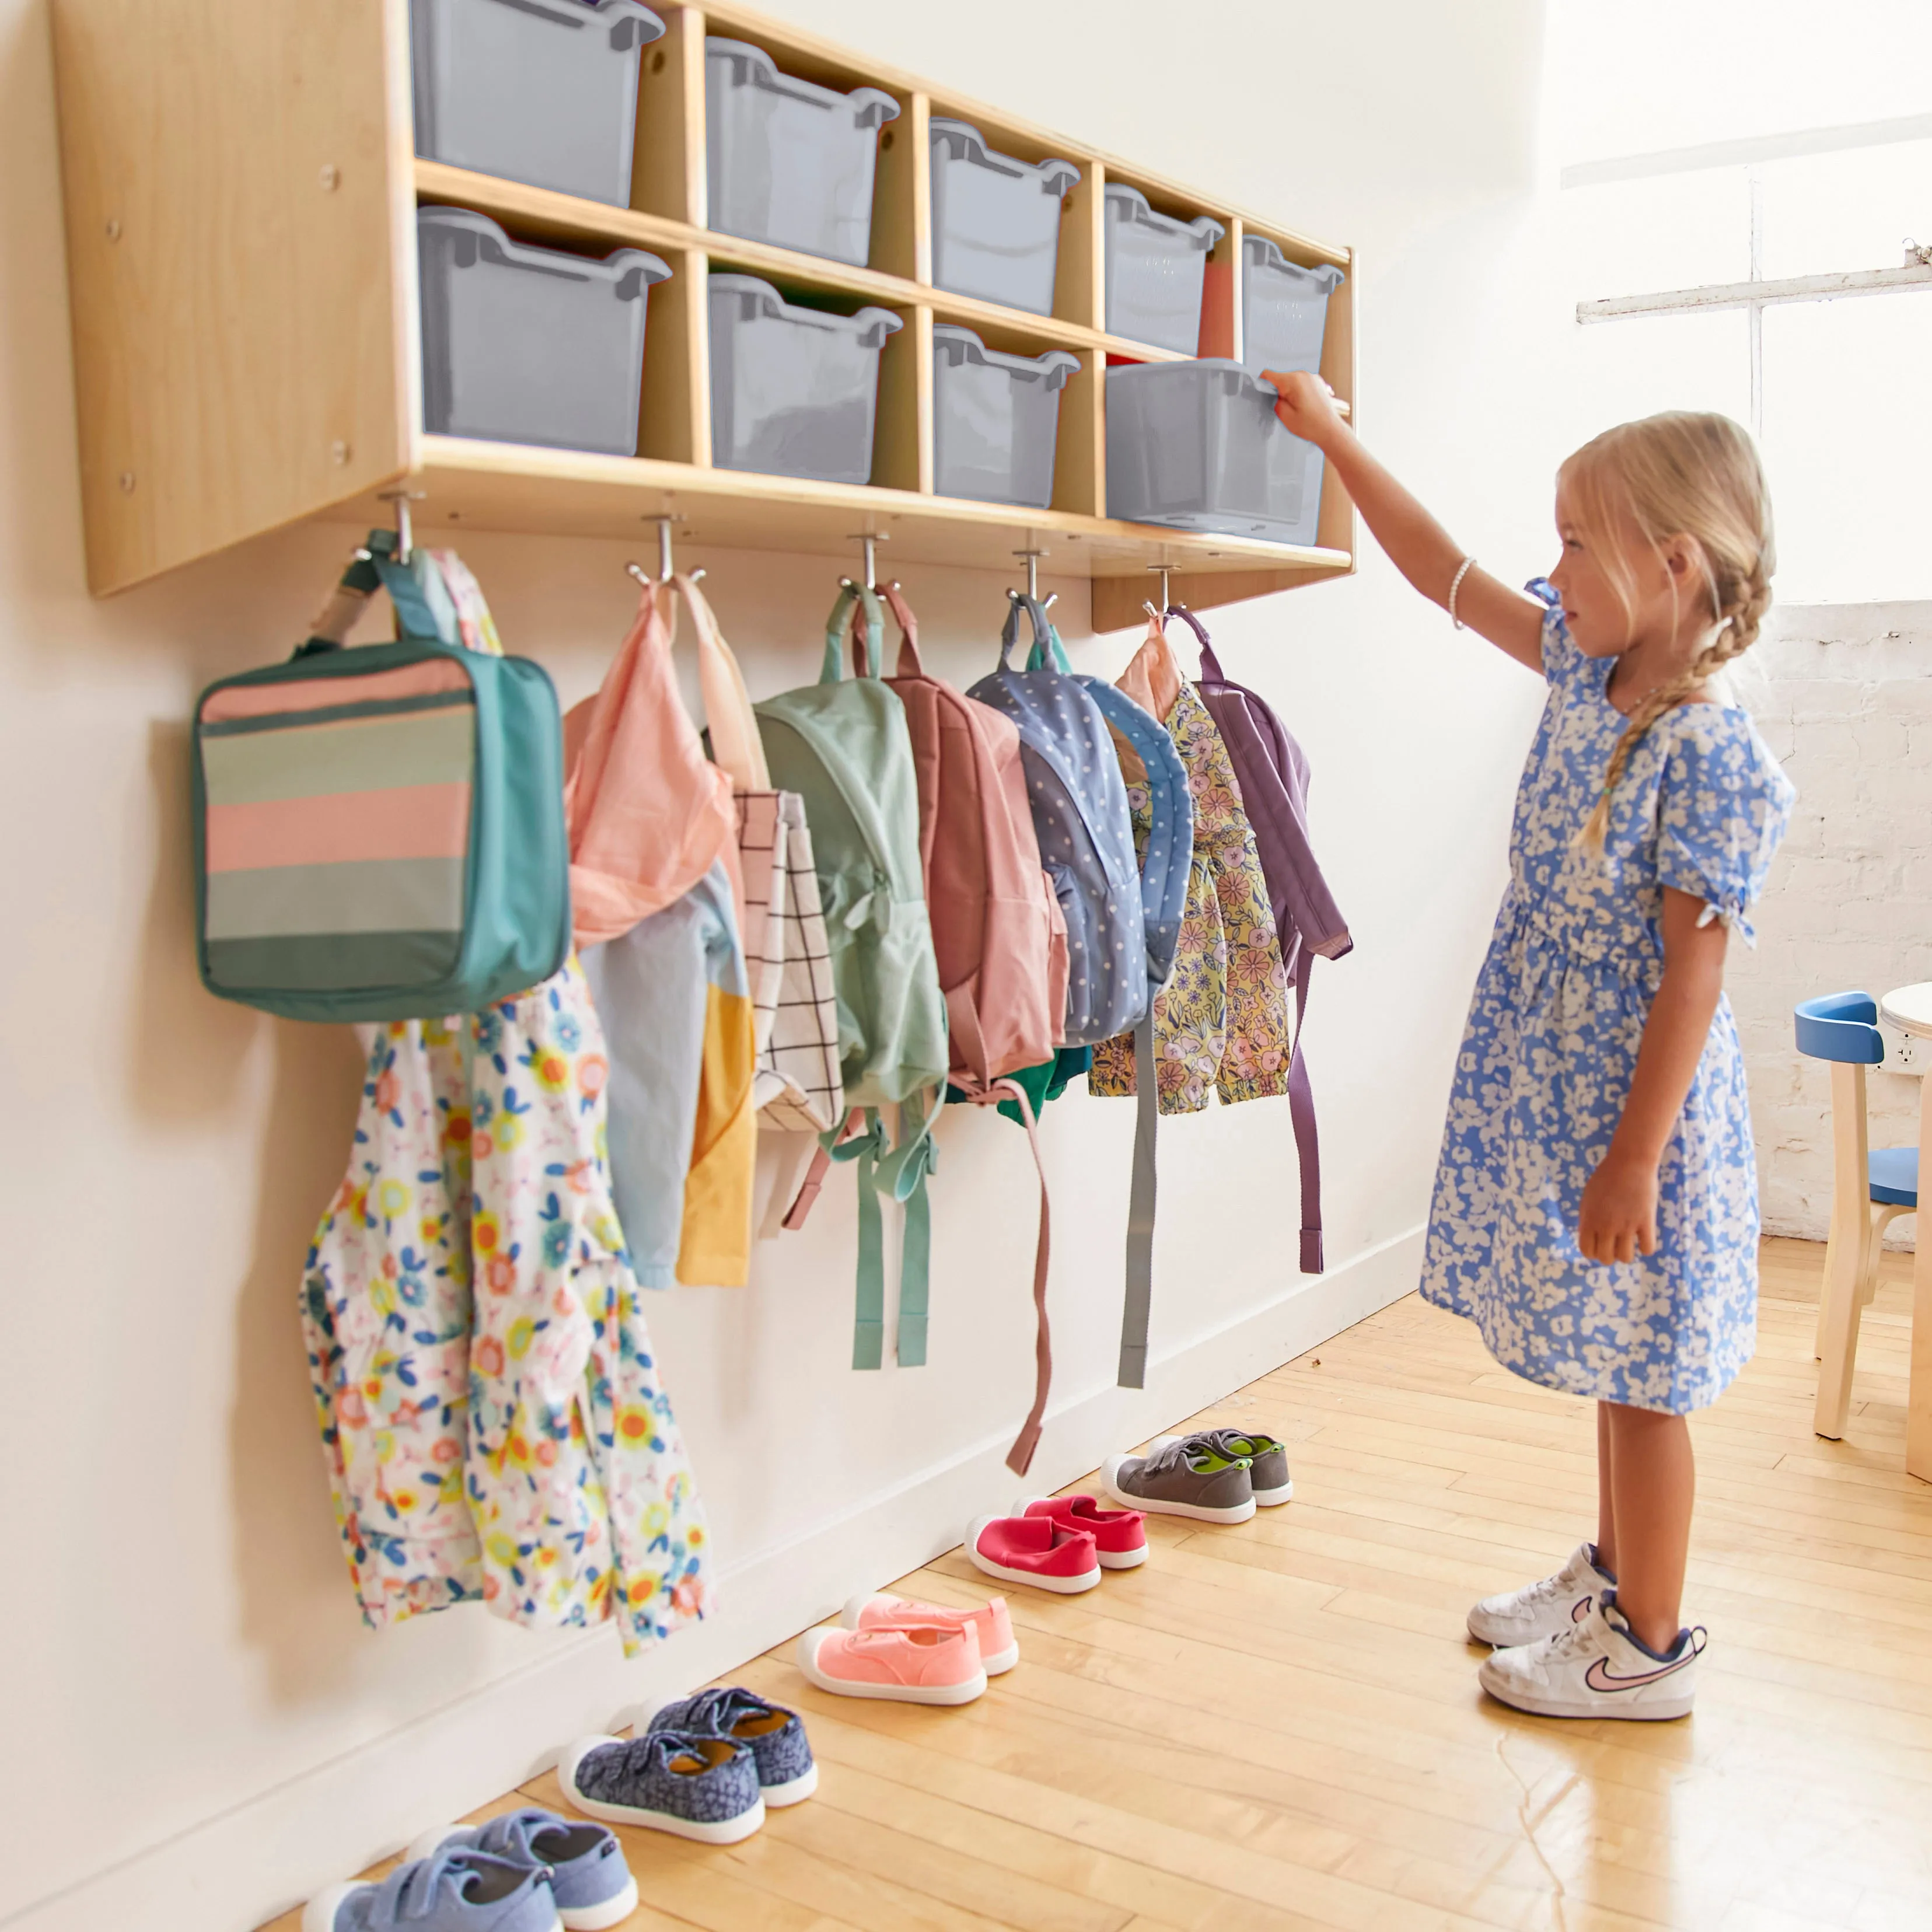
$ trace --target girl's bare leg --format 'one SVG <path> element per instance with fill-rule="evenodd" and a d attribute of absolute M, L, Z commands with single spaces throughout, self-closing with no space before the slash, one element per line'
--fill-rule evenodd
<path fill-rule="evenodd" d="M 1694 1462 L 1686 1418 L 1606 1402 L 1599 1409 L 1600 1481 L 1604 1520 L 1599 1532 L 1599 1562 L 1618 1577 L 1618 1606 L 1642 1642 L 1658 1652 L 1669 1652 L 1677 1638 L 1695 1489 Z"/>

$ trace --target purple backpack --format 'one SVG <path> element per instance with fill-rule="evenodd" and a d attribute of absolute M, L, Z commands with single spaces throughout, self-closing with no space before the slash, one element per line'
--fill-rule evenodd
<path fill-rule="evenodd" d="M 1303 1188 L 1300 1271 L 1319 1274 L 1324 1267 L 1318 1137 L 1313 1101 L 1303 1048 L 1303 1030 L 1313 957 L 1339 958 L 1352 950 L 1353 941 L 1314 856 L 1306 820 L 1310 770 L 1306 755 L 1258 694 L 1224 677 L 1204 627 L 1185 606 L 1174 605 L 1166 615 L 1185 620 L 1201 644 L 1202 674 L 1196 686 L 1224 742 L 1255 836 L 1286 967 L 1296 990 L 1297 1022 L 1288 1087 Z"/>

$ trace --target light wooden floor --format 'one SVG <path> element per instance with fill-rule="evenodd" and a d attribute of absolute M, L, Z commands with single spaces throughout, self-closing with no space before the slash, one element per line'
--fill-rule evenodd
<path fill-rule="evenodd" d="M 644 1831 L 623 1833 L 646 1901 L 634 1932 L 1291 1932 L 1291 1928 L 1689 1928 L 1690 1932 L 1891 1932 L 1932 1926 L 1932 1491 L 1902 1471 L 1909 1265 L 1893 1258 L 1866 1329 L 1847 1438 L 1834 1445 L 1811 1435 L 1812 1337 L 1822 1246 L 1767 1244 L 1760 1354 L 1735 1389 L 1695 1424 L 1701 1488 L 1688 1612 L 1712 1631 L 1695 1717 L 1677 1725 L 1564 1724 L 1510 1714 L 1480 1694 L 1462 1622 L 1474 1597 L 1546 1573 L 1591 1530 L 1594 1496 L 1591 1410 L 1498 1370 L 1468 1326 L 1408 1298 L 1204 1414 L 1289 1441 L 1297 1499 L 1235 1529 L 1150 1519 L 1150 1562 L 1075 1600 L 1010 1591 L 1024 1660 L 973 1706 L 949 1712 L 837 1700 L 807 1688 L 782 1649 L 736 1678 L 805 1712 L 824 1774 L 820 1792 L 736 1849 L 696 1849 Z M 985 1594 L 985 1582 L 956 1552 L 897 1587 L 950 1602 Z M 551 1776 L 490 1808 L 560 1799 Z"/>

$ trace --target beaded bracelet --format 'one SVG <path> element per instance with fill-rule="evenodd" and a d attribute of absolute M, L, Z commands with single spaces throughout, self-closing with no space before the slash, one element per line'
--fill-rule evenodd
<path fill-rule="evenodd" d="M 1457 615 L 1456 604 L 1458 593 L 1465 578 L 1475 562 L 1473 556 L 1466 556 L 1455 574 L 1448 593 L 1447 608 L 1454 628 L 1460 630 L 1466 627 Z"/>

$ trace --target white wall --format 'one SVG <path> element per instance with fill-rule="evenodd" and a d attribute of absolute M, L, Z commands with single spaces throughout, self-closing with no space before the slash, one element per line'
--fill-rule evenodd
<path fill-rule="evenodd" d="M 1880 998 L 1892 988 L 1932 978 L 1932 604 L 1876 604 L 1774 609 L 1761 641 L 1741 664 L 1740 692 L 1799 790 L 1791 830 L 1756 918 L 1760 942 L 1754 955 L 1734 946 L 1729 979 L 1750 1076 L 1766 1230 L 1816 1240 L 1828 1232 L 1832 1189 L 1830 1084 L 1827 1066 L 1798 1058 L 1792 1041 L 1792 1007 L 1802 998 L 1858 988 Z M 1868 1080 L 1872 1144 L 1912 1144 L 1918 1139 L 1918 1079 L 1876 1071 Z M 1894 1245 L 1912 1246 L 1914 1224 L 1909 1220 L 1888 1238 Z"/>
<path fill-rule="evenodd" d="M 956 1539 L 968 1513 L 1011 1496 L 999 1459 L 1029 1390 L 1030 1169 L 1017 1132 L 988 1118 L 945 1124 L 931 1366 L 912 1374 L 850 1372 L 851 1201 L 835 1186 L 806 1234 L 761 1248 L 748 1292 L 675 1291 L 652 1311 L 667 1380 L 692 1448 L 729 1592 L 720 1621 L 628 1667 L 613 1636 L 532 1636 L 464 1610 L 373 1636 L 358 1624 L 332 1531 L 295 1315 L 302 1251 L 344 1161 L 358 1069 L 347 1031 L 284 1024 L 206 998 L 191 968 L 184 720 L 201 685 L 284 651 L 340 564 L 349 531 L 292 530 L 104 604 L 83 590 L 45 0 L 0 0 L 0 812 L 8 830 L 0 1060 L 0 1318 L 8 1368 L 0 1420 L 6 1710 L 0 1724 L 0 1922 L 25 1928 L 244 1927 L 434 1819 L 488 1798 L 626 1698 L 717 1671 Z M 1286 1106 L 1262 1103 L 1165 1128 L 1154 1387 L 1138 1400 L 1112 1389 L 1131 1110 L 1077 1098 L 1046 1129 L 1056 1210 L 1057 1403 L 1036 1475 L 1054 1484 L 1410 1286 L 1454 1041 L 1500 886 L 1508 802 L 1540 693 L 1408 595 L 1372 554 L 1358 580 L 1229 610 L 1214 622 L 1229 670 L 1269 695 L 1311 754 L 1317 836 L 1358 950 L 1318 974 L 1309 1041 L 1323 1118 L 1331 1274 L 1314 1287 L 1294 1273 L 1293 1150 Z M 1563 439 L 1539 406 L 1562 314 L 1539 282 L 1533 226 L 1538 0 L 1199 5 L 1177 34 L 1169 5 L 985 0 L 963 33 L 956 11 L 866 0 L 794 0 L 778 9 L 850 44 L 1362 248 L 1363 424 L 1492 565 L 1525 575 L 1546 561 L 1549 475 Z M 478 535 L 465 544 L 514 647 L 542 657 L 570 699 L 592 688 L 627 620 L 628 590 L 614 546 Z M 836 563 L 702 556 L 755 692 L 806 680 Z M 964 682 L 990 661 L 998 579 L 907 572 L 940 674 Z M 1084 596 L 1060 585 L 1078 660 L 1112 672 L 1132 640 L 1082 638 Z"/>

